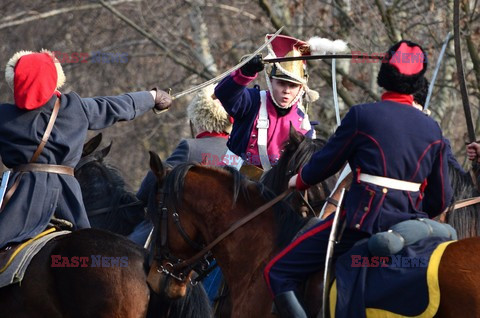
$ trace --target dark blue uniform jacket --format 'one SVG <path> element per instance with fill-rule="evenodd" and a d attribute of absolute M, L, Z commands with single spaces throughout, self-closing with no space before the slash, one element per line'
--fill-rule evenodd
<path fill-rule="evenodd" d="M 413 107 L 409 105 L 388 100 L 375 103 L 358 105 L 351 108 L 334 134 L 323 149 L 315 154 L 309 163 L 302 168 L 301 175 L 302 181 L 309 185 L 315 184 L 334 174 L 348 161 L 353 171 L 354 179 L 345 200 L 348 226 L 369 233 L 388 230 L 390 226 L 404 220 L 420 217 L 435 217 L 445 209 L 452 199 L 452 191 L 448 177 L 446 151 L 441 129 L 435 121 Z M 389 189 L 357 180 L 359 172 L 373 175 L 426 184 L 423 201 L 421 191 L 413 192 Z"/>

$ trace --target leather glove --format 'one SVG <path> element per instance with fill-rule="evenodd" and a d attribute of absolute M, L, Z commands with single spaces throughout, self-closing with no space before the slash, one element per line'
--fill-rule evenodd
<path fill-rule="evenodd" d="M 241 72 L 244 76 L 254 77 L 256 74 L 264 69 L 264 64 L 262 61 L 262 56 L 259 54 L 254 57 L 248 62 L 240 68 Z"/>
<path fill-rule="evenodd" d="M 168 109 L 172 103 L 172 99 L 171 95 L 166 92 L 155 87 L 155 88 L 151 89 L 156 91 L 155 103 L 154 108 L 155 110 L 160 112 Z"/>

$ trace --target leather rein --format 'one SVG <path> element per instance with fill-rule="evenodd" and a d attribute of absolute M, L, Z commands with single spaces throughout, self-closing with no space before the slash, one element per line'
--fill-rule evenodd
<path fill-rule="evenodd" d="M 161 200 L 157 200 L 157 209 L 160 215 L 158 226 L 160 233 L 160 244 L 156 247 L 154 261 L 155 270 L 150 270 L 148 281 L 152 275 L 164 274 L 183 283 L 193 269 L 200 275 L 194 279 L 189 279 L 192 285 L 196 284 L 207 275 L 212 268 L 209 268 L 210 263 L 209 261 L 212 257 L 211 250 L 224 239 L 239 228 L 263 213 L 292 193 L 293 189 L 286 189 L 283 193 L 259 207 L 251 213 L 232 224 L 228 229 L 207 245 L 197 243 L 190 238 L 184 229 L 181 224 L 179 215 L 173 207 L 170 213 L 167 207 L 167 193 L 157 189 L 157 196 L 160 196 Z M 170 214 L 178 231 L 186 243 L 198 252 L 193 256 L 185 260 L 174 256 L 170 252 L 168 244 L 168 217 Z M 166 261 L 165 265 L 162 264 Z"/>

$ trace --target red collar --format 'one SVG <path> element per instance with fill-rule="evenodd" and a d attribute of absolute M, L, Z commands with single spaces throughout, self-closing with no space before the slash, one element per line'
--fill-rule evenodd
<path fill-rule="evenodd" d="M 220 137 L 223 138 L 228 139 L 228 134 L 224 132 L 218 133 L 220 132 L 210 132 L 206 131 L 201 133 L 200 133 L 195 137 L 198 138 L 216 137 Z"/>
<path fill-rule="evenodd" d="M 384 93 L 383 93 L 381 97 L 382 102 L 383 101 L 389 101 L 410 105 L 410 107 L 413 103 L 413 95 L 402 94 L 396 92 L 388 91 Z"/>

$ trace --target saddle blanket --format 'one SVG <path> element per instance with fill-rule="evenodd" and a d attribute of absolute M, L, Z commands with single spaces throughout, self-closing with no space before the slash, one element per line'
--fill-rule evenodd
<path fill-rule="evenodd" d="M 399 254 L 384 257 L 372 256 L 368 249 L 368 239 L 359 241 L 349 252 L 339 257 L 335 266 L 335 272 L 336 280 L 333 285 L 330 294 L 330 312 L 335 313 L 334 317 L 356 317 L 360 318 L 373 317 L 433 317 L 438 309 L 440 301 L 440 294 L 438 278 L 438 270 L 441 258 L 447 245 L 453 242 L 444 238 L 434 237 L 428 237 L 404 248 Z"/>
<path fill-rule="evenodd" d="M 37 238 L 32 239 L 21 245 L 26 244 L 26 246 L 21 249 L 8 266 L 0 275 L 0 288 L 4 287 L 8 285 L 20 282 L 23 278 L 27 268 L 31 261 L 34 256 L 52 239 L 59 236 L 71 233 L 70 231 L 55 231 L 44 236 Z"/>

